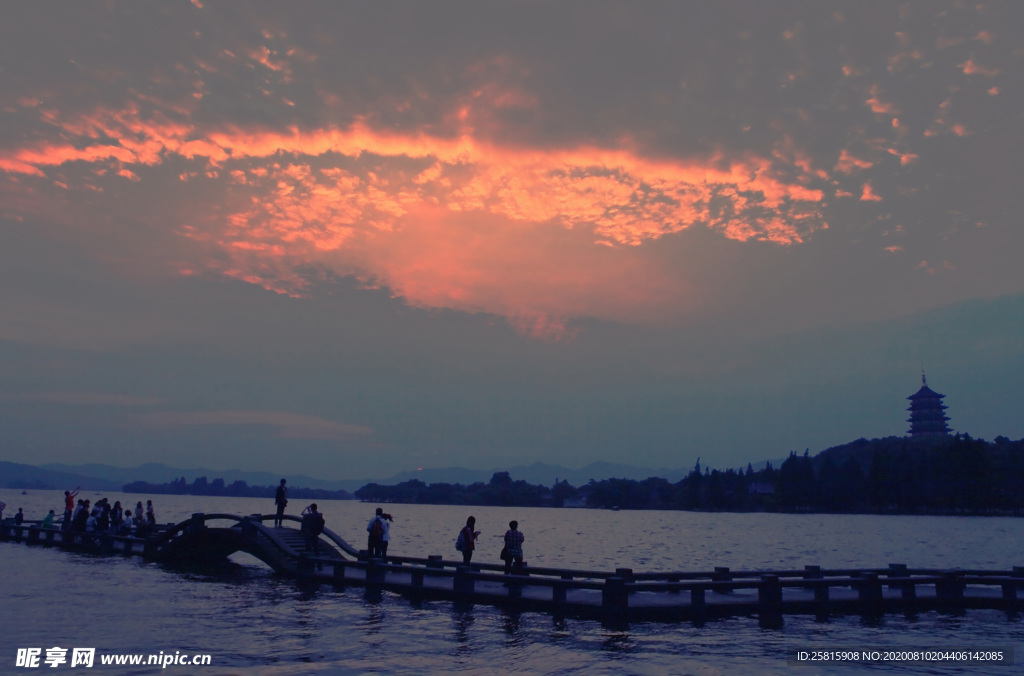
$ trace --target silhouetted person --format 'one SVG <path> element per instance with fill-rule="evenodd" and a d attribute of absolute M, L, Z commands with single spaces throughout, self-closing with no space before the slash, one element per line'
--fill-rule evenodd
<path fill-rule="evenodd" d="M 325 520 L 322 514 L 318 512 L 317 505 L 314 503 L 302 511 L 302 521 L 301 530 L 305 538 L 306 548 L 307 551 L 313 550 L 315 556 L 319 556 L 319 537 L 325 526 Z"/>
<path fill-rule="evenodd" d="M 456 543 L 456 549 L 462 552 L 464 564 L 470 564 L 475 548 L 475 543 L 481 531 L 474 531 L 476 521 L 474 515 L 467 518 L 465 527 L 461 530 Z"/>
<path fill-rule="evenodd" d="M 509 523 L 509 529 L 504 536 L 504 545 L 506 553 L 505 562 L 505 574 L 510 574 L 514 570 L 516 574 L 520 574 L 522 569 L 523 555 L 522 545 L 525 539 L 524 535 L 518 529 L 518 522 L 514 520 Z"/>
<path fill-rule="evenodd" d="M 276 490 L 275 496 L 276 514 L 274 524 L 278 528 L 282 527 L 285 507 L 287 506 L 287 496 L 286 479 L 282 478 L 279 485 Z"/>
<path fill-rule="evenodd" d="M 391 515 L 384 513 L 382 508 L 378 507 L 373 518 L 369 521 L 366 529 L 368 533 L 368 548 L 370 556 L 380 558 L 386 557 L 387 549 L 390 538 L 389 535 L 389 523 L 392 519 Z"/>
<path fill-rule="evenodd" d="M 62 530 L 70 530 L 75 505 L 75 497 L 78 493 L 81 487 L 76 487 L 75 491 L 64 491 L 64 497 L 65 505 L 63 519 L 61 526 Z"/>

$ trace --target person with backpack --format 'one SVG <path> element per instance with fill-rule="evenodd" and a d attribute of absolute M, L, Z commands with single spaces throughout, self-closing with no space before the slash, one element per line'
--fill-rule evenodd
<path fill-rule="evenodd" d="M 474 531 L 476 521 L 474 516 L 469 516 L 466 522 L 466 525 L 460 532 L 455 544 L 455 548 L 463 554 L 463 559 L 464 565 L 468 565 L 471 561 L 475 547 L 475 543 L 481 531 Z"/>
<path fill-rule="evenodd" d="M 522 546 L 525 538 L 522 532 L 518 530 L 518 522 L 514 520 L 509 522 L 509 529 L 504 536 L 504 547 L 502 551 L 505 564 L 505 574 L 507 575 L 513 572 L 521 575 L 523 559 L 523 551 Z"/>
<path fill-rule="evenodd" d="M 306 550 L 312 550 L 315 556 L 319 556 L 319 536 L 323 532 L 325 525 L 325 520 L 322 514 L 318 512 L 317 504 L 313 503 L 303 510 L 302 515 L 301 531 L 305 538 Z"/>
<path fill-rule="evenodd" d="M 374 517 L 369 521 L 367 526 L 369 555 L 374 558 L 386 558 L 388 544 L 390 540 L 389 529 L 392 518 L 390 514 L 385 514 L 382 508 L 378 507 Z"/>

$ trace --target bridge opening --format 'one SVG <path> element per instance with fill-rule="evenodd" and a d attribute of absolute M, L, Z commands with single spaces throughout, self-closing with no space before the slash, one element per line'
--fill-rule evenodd
<path fill-rule="evenodd" d="M 256 567 L 268 570 L 273 570 L 270 566 L 258 558 L 248 553 L 240 551 L 236 551 L 228 556 L 228 560 L 235 564 L 250 567 Z"/>

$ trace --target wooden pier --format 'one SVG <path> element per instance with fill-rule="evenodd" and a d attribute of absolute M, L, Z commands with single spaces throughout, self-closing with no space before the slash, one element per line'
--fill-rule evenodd
<path fill-rule="evenodd" d="M 320 556 L 307 553 L 303 536 L 297 528 L 272 528 L 265 525 L 274 515 L 194 514 L 190 520 L 161 527 L 145 538 L 95 533 L 73 533 L 32 523 L 0 525 L 0 540 L 173 562 L 222 560 L 236 551 L 245 551 L 270 565 L 275 571 L 305 583 L 363 587 L 370 593 L 386 590 L 414 597 L 508 606 L 567 616 L 591 617 L 617 623 L 638 620 L 703 622 L 729 616 L 756 616 L 763 627 L 780 627 L 786 614 L 812 615 L 819 619 L 840 615 L 881 616 L 888 613 L 912 614 L 927 611 L 959 614 L 971 609 L 998 609 L 1014 616 L 1024 608 L 1024 566 L 1005 571 L 913 569 L 898 563 L 875 569 L 824 569 L 809 564 L 801 570 L 763 571 L 736 571 L 723 567 L 707 572 L 635 572 L 624 567 L 611 572 L 529 567 L 525 563 L 519 575 L 503 575 L 503 565 L 445 560 L 440 556 L 421 558 L 394 556 L 374 560 L 327 529 L 320 538 Z"/>

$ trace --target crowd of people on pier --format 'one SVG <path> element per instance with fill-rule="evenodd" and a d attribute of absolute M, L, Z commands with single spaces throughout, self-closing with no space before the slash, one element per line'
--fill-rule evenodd
<path fill-rule="evenodd" d="M 94 504 L 88 499 L 79 499 L 75 504 L 73 493 L 65 491 L 65 515 L 60 528 L 76 533 L 107 533 L 117 535 L 134 535 L 143 537 L 156 526 L 156 518 L 152 500 L 147 500 L 145 509 L 139 500 L 134 509 L 122 507 L 121 502 L 116 500 L 112 506 L 108 498 L 102 498 Z"/>
<path fill-rule="evenodd" d="M 134 535 L 140 537 L 146 536 L 156 525 L 156 516 L 152 500 L 147 500 L 144 508 L 142 501 L 138 501 L 134 509 L 123 507 L 120 501 L 116 501 L 111 505 L 110 500 L 104 497 L 94 503 L 88 499 L 76 499 L 80 488 L 64 491 L 64 505 L 63 516 L 58 520 L 55 510 L 51 509 L 39 522 L 41 528 L 56 528 L 73 533 L 105 533 L 115 535 Z M 23 508 L 19 508 L 12 520 L 14 525 L 21 525 L 25 520 Z M 0 501 L 0 522 L 3 522 L 3 511 L 6 505 Z"/>

